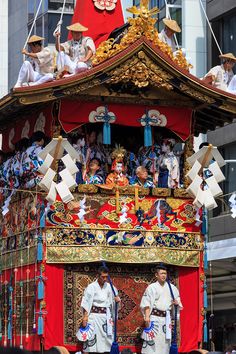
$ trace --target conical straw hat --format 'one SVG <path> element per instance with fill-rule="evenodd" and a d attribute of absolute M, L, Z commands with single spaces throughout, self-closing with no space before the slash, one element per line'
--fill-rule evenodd
<path fill-rule="evenodd" d="M 78 22 L 76 23 L 75 23 L 69 26 L 67 26 L 67 29 L 71 31 L 78 32 L 83 32 L 89 30 L 87 29 L 89 28 L 85 27 Z"/>
<path fill-rule="evenodd" d="M 30 37 L 27 43 L 29 44 L 32 43 L 44 40 L 45 38 L 35 35 L 34 35 Z"/>
<path fill-rule="evenodd" d="M 236 58 L 233 53 L 228 53 L 220 55 L 219 56 L 220 58 L 234 60 L 232 61 L 236 61 Z"/>
<path fill-rule="evenodd" d="M 165 18 L 164 20 L 163 18 L 163 22 L 165 25 L 166 26 L 173 31 L 176 32 L 180 33 L 181 31 L 180 27 L 179 26 L 175 20 L 173 20 Z"/>

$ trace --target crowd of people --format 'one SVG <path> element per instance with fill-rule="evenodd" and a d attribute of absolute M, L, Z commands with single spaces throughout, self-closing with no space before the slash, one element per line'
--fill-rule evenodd
<path fill-rule="evenodd" d="M 77 184 L 94 184 L 110 188 L 117 186 L 137 185 L 146 188 L 158 187 L 175 189 L 181 186 L 182 182 L 183 150 L 177 151 L 173 151 L 176 144 L 175 138 L 160 138 L 159 142 L 153 142 L 153 146 L 148 147 L 133 145 L 133 138 L 127 138 L 126 144 L 126 148 L 115 144 L 113 146 L 101 144 L 101 131 L 98 129 L 85 132 L 82 127 L 71 134 L 66 135 L 68 140 L 78 153 L 78 159 L 76 163 L 79 170 L 75 176 Z M 39 154 L 48 142 L 48 139 L 42 131 L 33 132 L 31 139 L 24 138 L 15 144 L 15 152 L 10 154 L 0 153 L 0 182 L 1 186 L 11 189 L 16 188 L 33 188 L 39 183 L 42 177 L 38 171 L 43 162 L 40 158 Z M 58 172 L 64 168 L 63 162 L 60 159 L 57 168 Z M 180 149 L 183 145 L 179 143 Z M 100 128 L 99 124 L 96 128 Z"/>

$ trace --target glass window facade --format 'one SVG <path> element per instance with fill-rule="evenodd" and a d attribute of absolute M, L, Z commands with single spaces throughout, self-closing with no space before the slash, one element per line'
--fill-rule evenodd
<path fill-rule="evenodd" d="M 53 37 L 53 33 L 60 18 L 61 12 L 63 5 L 64 0 L 43 0 L 42 5 L 39 11 L 38 15 L 32 34 L 36 34 L 45 38 L 44 45 L 53 44 L 55 43 L 55 38 Z M 65 10 L 63 18 L 62 32 L 61 37 L 61 42 L 66 41 L 68 33 L 66 26 L 70 25 L 72 20 L 73 12 L 76 0 L 66 0 Z M 40 2 L 40 0 L 28 0 L 28 31 L 30 31 L 32 24 Z"/>
<path fill-rule="evenodd" d="M 212 27 L 218 42 L 220 46 L 223 53 L 226 53 L 231 52 L 235 54 L 236 52 L 236 9 L 235 9 L 230 12 L 230 13 L 212 21 Z M 212 45 L 210 49 L 212 53 L 212 63 L 209 63 L 211 67 L 219 64 L 219 51 L 216 45 L 214 40 L 212 38 Z"/>

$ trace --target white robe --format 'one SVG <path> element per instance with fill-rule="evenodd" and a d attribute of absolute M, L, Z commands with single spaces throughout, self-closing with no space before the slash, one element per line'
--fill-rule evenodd
<path fill-rule="evenodd" d="M 83 348 L 84 352 L 94 352 L 99 353 L 110 352 L 111 347 L 113 340 L 113 330 L 108 336 L 107 331 L 107 323 L 109 312 L 113 315 L 114 297 L 111 288 L 110 284 L 106 282 L 102 289 L 100 286 L 97 280 L 89 285 L 85 290 L 83 298 L 82 297 L 81 307 L 88 312 L 88 322 L 93 326 L 94 330 L 94 337 L 89 341 L 85 342 Z M 107 307 L 107 313 L 101 314 L 95 313 L 91 313 L 92 306 L 101 307 Z M 117 292 L 116 288 L 115 290 L 116 294 Z"/>
<path fill-rule="evenodd" d="M 236 95 L 236 75 L 234 75 L 229 84 L 227 90 L 227 92 L 231 93 Z"/>
<path fill-rule="evenodd" d="M 219 65 L 210 69 L 210 71 L 205 75 L 205 79 L 208 76 L 212 75 L 213 77 L 213 81 L 212 85 L 217 88 L 222 90 L 227 91 L 227 89 L 234 75 L 232 70 L 226 72 L 223 65 Z"/>
<path fill-rule="evenodd" d="M 159 34 L 159 36 L 158 34 L 160 40 L 164 43 L 170 46 L 172 50 L 172 52 L 175 52 L 176 50 L 176 44 L 173 36 L 169 37 L 166 34 L 165 30 L 163 29 Z"/>
<path fill-rule="evenodd" d="M 140 306 L 143 313 L 146 307 L 150 307 L 150 314 L 154 308 L 163 311 L 168 311 L 172 310 L 172 299 L 169 287 L 167 281 L 162 287 L 158 281 L 149 285 L 146 290 L 142 298 Z M 151 315 L 150 320 L 155 322 L 158 327 L 158 332 L 156 336 L 153 341 L 148 342 L 144 340 L 141 354 L 169 354 L 170 345 L 171 343 L 170 339 L 166 339 L 166 317 L 162 317 Z M 174 297 L 178 302 L 181 309 L 182 307 L 178 289 L 171 283 L 172 292 L 173 291 Z"/>

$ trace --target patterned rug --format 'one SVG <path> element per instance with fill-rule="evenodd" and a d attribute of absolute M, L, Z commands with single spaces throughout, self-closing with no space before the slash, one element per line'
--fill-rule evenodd
<path fill-rule="evenodd" d="M 115 286 L 119 289 L 119 294 L 124 305 L 119 311 L 118 330 L 118 340 L 120 344 L 132 346 L 141 344 L 140 337 L 140 332 L 142 331 L 143 321 L 139 306 L 141 298 L 147 286 L 151 283 L 155 281 L 155 269 L 153 265 L 125 265 L 109 264 L 110 274 Z M 99 265 L 94 264 L 78 265 L 74 265 L 66 266 L 64 274 L 64 343 L 73 345 L 77 343 L 75 335 L 81 323 L 81 316 L 80 305 L 84 289 L 93 281 L 96 279 L 96 270 Z M 171 282 L 175 285 L 178 281 L 177 271 L 171 268 Z"/>

